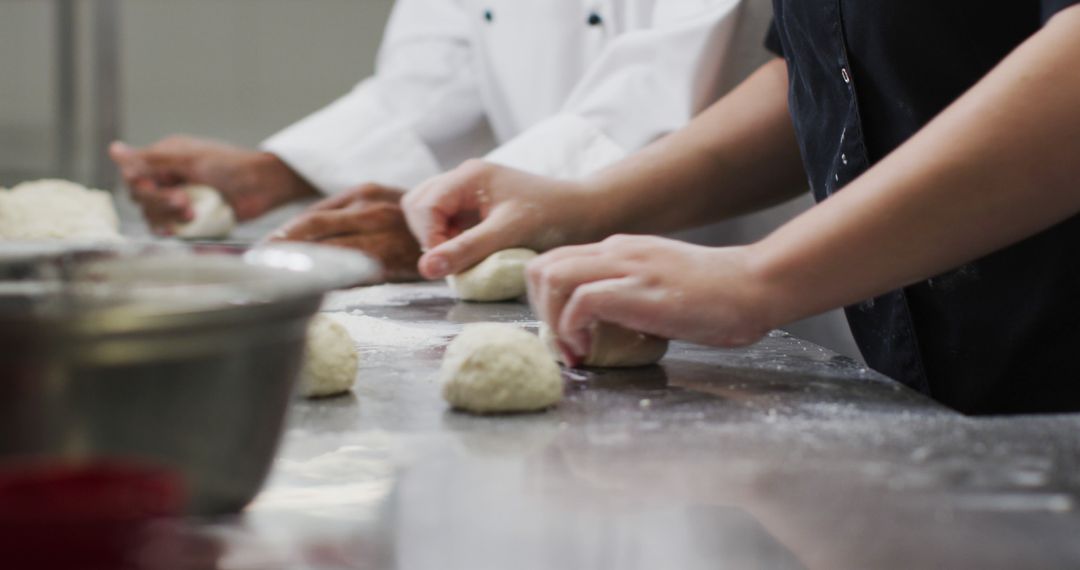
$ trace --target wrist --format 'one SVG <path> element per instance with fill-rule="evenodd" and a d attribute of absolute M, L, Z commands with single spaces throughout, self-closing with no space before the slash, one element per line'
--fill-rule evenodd
<path fill-rule="evenodd" d="M 792 269 L 781 251 L 777 251 L 774 244 L 766 239 L 743 247 L 745 251 L 746 268 L 752 297 L 750 304 L 755 307 L 760 320 L 767 330 L 772 330 L 810 316 L 815 313 L 808 305 L 808 301 L 813 300 L 813 290 L 810 286 L 803 287 L 797 278 L 798 273 Z"/>
<path fill-rule="evenodd" d="M 574 205 L 573 212 L 576 217 L 571 225 L 576 232 L 574 243 L 590 243 L 600 241 L 615 234 L 626 232 L 626 224 L 623 220 L 623 204 L 619 201 L 616 188 L 609 184 L 600 176 L 595 176 L 580 180 L 568 182 L 568 202 Z"/>
<path fill-rule="evenodd" d="M 282 204 L 305 197 L 316 195 L 318 191 L 276 155 L 268 152 L 257 152 L 253 157 L 253 183 L 254 187 L 263 189 L 270 194 L 275 205 Z"/>

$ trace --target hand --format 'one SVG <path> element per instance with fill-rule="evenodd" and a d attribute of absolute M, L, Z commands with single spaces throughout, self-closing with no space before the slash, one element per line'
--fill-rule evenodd
<path fill-rule="evenodd" d="M 367 184 L 320 201 L 269 236 L 272 241 L 305 241 L 360 250 L 378 259 L 383 264 L 386 280 L 394 282 L 418 280 L 417 264 L 420 256 L 419 245 L 410 232 L 400 206 L 404 191 L 373 184 Z"/>
<path fill-rule="evenodd" d="M 595 244 L 560 248 L 534 259 L 527 267 L 530 300 L 539 317 L 554 329 L 574 367 L 586 356 L 590 345 L 589 328 L 595 322 L 607 322 L 664 338 L 686 340 L 701 344 L 724 347 L 745 346 L 760 340 L 774 325 L 768 306 L 771 297 L 753 265 L 749 247 L 709 248 L 657 237 L 617 235 Z"/>
<path fill-rule="evenodd" d="M 496 251 L 513 247 L 525 247 L 539 251 L 565 244 L 587 241 L 596 225 L 597 208 L 585 205 L 589 195 L 579 184 L 542 177 L 480 161 L 468 161 L 455 170 L 427 181 L 408 194 L 402 202 L 409 227 L 427 252 L 419 261 L 419 270 L 428 279 L 437 279 L 468 269 Z"/>
<path fill-rule="evenodd" d="M 230 205 L 239 221 L 253 219 L 280 205 L 301 197 L 316 193 L 314 189 L 274 155 L 240 148 L 222 143 L 174 135 L 143 149 L 135 149 L 121 142 L 112 143 L 109 150 L 110 156 L 120 169 L 124 181 L 131 190 L 133 199 L 139 203 L 153 231 L 160 234 L 169 234 L 174 224 L 190 220 L 193 214 L 190 201 L 180 187 L 189 184 L 204 184 L 219 190 Z"/>

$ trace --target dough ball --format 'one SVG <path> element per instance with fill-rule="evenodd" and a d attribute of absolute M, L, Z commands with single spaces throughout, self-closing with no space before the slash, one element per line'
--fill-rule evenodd
<path fill-rule="evenodd" d="M 18 185 L 10 190 L 0 189 L 0 240 L 43 241 L 100 241 L 115 242 L 123 239 L 119 232 L 119 220 L 111 194 L 102 190 L 92 190 L 78 184 L 62 180 L 39 180 Z"/>
<path fill-rule="evenodd" d="M 538 337 L 520 328 L 507 324 L 481 323 L 466 325 L 462 333 L 451 342 L 446 351 L 441 370 L 444 399 L 455 408 L 478 413 L 523 412 L 540 410 L 553 406 L 563 398 L 563 383 L 559 368 Z"/>
<path fill-rule="evenodd" d="M 526 293 L 525 265 L 539 254 L 531 250 L 518 248 L 498 251 L 470 269 L 448 278 L 449 285 L 462 300 L 485 302 L 503 301 L 517 298 Z"/>
<path fill-rule="evenodd" d="M 583 363 L 586 367 L 608 367 L 612 368 L 645 366 L 654 364 L 663 358 L 669 348 L 669 341 L 655 336 L 642 333 L 609 323 L 596 323 L 590 329 L 591 344 L 589 352 Z M 551 328 L 545 323 L 540 327 L 540 337 L 547 348 L 558 360 L 562 361 L 562 354 L 556 343 L 556 336 Z"/>
<path fill-rule="evenodd" d="M 305 360 L 298 389 L 300 395 L 309 398 L 332 396 L 349 392 L 355 383 L 359 365 L 359 358 L 353 340 L 344 326 L 327 316 L 319 314 L 314 317 L 309 327 Z"/>
<path fill-rule="evenodd" d="M 186 239 L 211 239 L 227 237 L 236 226 L 235 216 L 233 210 L 216 189 L 202 185 L 190 185 L 183 188 L 191 200 L 194 217 L 191 221 L 182 224 L 178 224 L 173 228 L 175 236 Z"/>

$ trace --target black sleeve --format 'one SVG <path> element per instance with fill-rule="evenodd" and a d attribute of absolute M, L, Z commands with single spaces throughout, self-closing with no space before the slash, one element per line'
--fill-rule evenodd
<path fill-rule="evenodd" d="M 770 23 L 764 43 L 766 49 L 778 56 L 784 57 L 784 52 L 777 29 L 775 18 Z M 1080 2 L 1080 0 L 1076 0 L 1075 1 Z"/>
<path fill-rule="evenodd" d="M 1041 0 L 1041 13 L 1043 25 L 1044 24 L 1049 21 L 1057 13 L 1074 6 L 1080 4 L 1080 0 Z"/>

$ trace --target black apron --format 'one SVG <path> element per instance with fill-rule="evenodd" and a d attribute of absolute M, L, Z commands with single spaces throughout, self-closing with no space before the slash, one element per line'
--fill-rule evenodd
<path fill-rule="evenodd" d="M 787 59 L 790 83 L 789 104 L 813 194 L 820 202 L 845 186 L 902 143 L 968 89 L 1057 12 L 1080 0 L 1012 0 L 1005 2 L 969 0 L 774 0 L 775 18 L 766 45 Z M 978 414 L 1080 411 L 1080 360 L 1071 353 L 1080 348 L 1080 217 L 1074 217 L 1025 241 L 931 279 L 846 308 L 846 316 L 868 365 L 964 413 Z"/>

